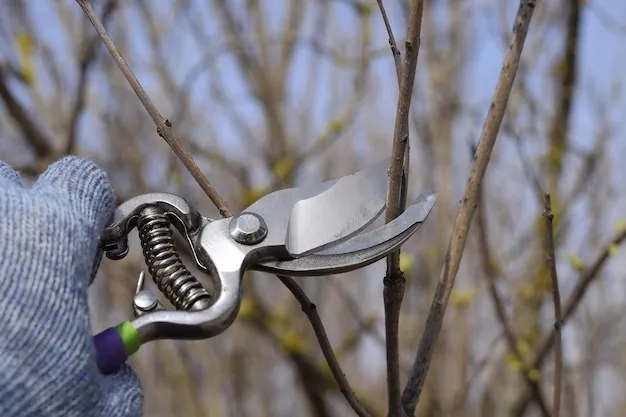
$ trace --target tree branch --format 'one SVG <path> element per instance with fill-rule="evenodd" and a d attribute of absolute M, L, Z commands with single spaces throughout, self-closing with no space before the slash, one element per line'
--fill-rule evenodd
<path fill-rule="evenodd" d="M 401 82 L 402 66 L 401 57 L 401 53 L 397 46 L 395 38 L 383 4 L 382 0 L 377 0 L 378 5 L 388 34 L 390 48 L 394 59 L 394 63 L 396 71 L 397 78 L 399 85 Z"/>
<path fill-rule="evenodd" d="M 393 140 L 391 162 L 389 171 L 386 212 L 386 222 L 390 222 L 402 213 L 406 204 L 406 196 L 408 171 L 409 116 L 417 63 L 419 53 L 421 28 L 423 9 L 423 0 L 416 0 L 412 6 L 407 33 L 406 50 L 402 68 L 399 68 L 400 58 L 396 52 L 397 48 L 382 2 L 378 2 L 388 32 L 399 84 L 399 96 L 397 106 Z M 387 257 L 387 271 L 383 283 L 384 287 L 383 294 L 385 317 L 388 405 L 388 416 L 394 417 L 403 415 L 400 380 L 399 375 L 399 323 L 400 309 L 404 293 L 405 279 L 399 265 L 399 250 Z"/>
<path fill-rule="evenodd" d="M 554 330 L 556 339 L 555 344 L 556 351 L 555 356 L 554 387 L 553 400 L 552 417 L 559 417 L 560 407 L 562 376 L 563 358 L 561 334 L 562 317 L 560 296 L 555 259 L 555 253 L 553 229 L 553 217 L 550 194 L 546 193 L 544 197 L 544 213 L 546 228 L 546 245 L 547 249 L 546 260 L 546 265 L 549 269 L 552 281 L 552 287 L 555 315 Z"/>
<path fill-rule="evenodd" d="M 412 415 L 415 409 L 427 375 L 452 289 L 458 272 L 471 222 L 478 203 L 478 192 L 493 150 L 504 115 L 515 78 L 526 37 L 536 4 L 536 0 L 521 0 L 516 16 L 510 43 L 481 135 L 475 158 L 452 232 L 443 267 L 435 292 L 418 351 L 414 361 L 410 376 L 402 396 L 403 404 L 407 413 Z"/>
<path fill-rule="evenodd" d="M 84 48 L 81 56 L 79 60 L 79 79 L 69 119 L 68 137 L 65 149 L 64 154 L 69 154 L 74 153 L 76 141 L 78 122 L 80 115 L 85 104 L 85 97 L 87 90 L 88 73 L 94 62 L 97 55 L 98 38 L 94 37 L 83 44 Z M 101 19 L 104 27 L 118 5 L 117 0 L 110 0 L 105 4 Z"/>
<path fill-rule="evenodd" d="M 316 335 L 325 358 L 334 377 L 339 385 L 341 391 L 344 396 L 357 415 L 361 417 L 369 417 L 369 413 L 365 409 L 359 402 L 349 384 L 336 358 L 325 331 L 325 328 L 317 311 L 316 306 L 308 297 L 301 287 L 297 284 L 295 280 L 289 276 L 277 275 L 277 276 L 295 297 L 301 305 L 303 311 L 307 316 Z"/>
<path fill-rule="evenodd" d="M 198 167 L 175 134 L 169 121 L 164 118 L 150 99 L 121 54 L 87 0 L 76 0 L 102 39 L 120 69 L 157 126 L 159 135 L 165 140 L 216 206 L 223 217 L 231 217 L 232 213 L 228 205 L 217 192 Z M 323 353 L 335 378 L 343 394 L 356 413 L 362 417 L 369 417 L 367 411 L 360 405 L 339 365 L 325 331 L 321 319 L 317 313 L 315 306 L 295 280 L 287 276 L 276 275 L 299 301 L 313 328 Z"/>
<path fill-rule="evenodd" d="M 9 88 L 6 76 L 9 71 L 5 66 L 0 63 L 0 97 L 4 103 L 9 113 L 16 122 L 22 133 L 34 151 L 37 159 L 45 158 L 54 152 L 51 141 L 40 129 L 25 109 L 14 96 Z"/>
<path fill-rule="evenodd" d="M 513 330 L 507 317 L 506 310 L 496 284 L 497 271 L 494 264 L 487 236 L 487 232 L 486 217 L 484 211 L 484 205 L 478 208 L 477 220 L 478 232 L 478 236 L 481 248 L 481 262 L 487 281 L 487 289 L 495 309 L 496 316 L 502 328 L 509 349 L 521 365 L 523 378 L 544 416 L 548 417 L 550 414 L 538 382 L 530 378 L 530 372 L 533 368 L 529 367 L 522 353 L 519 348 L 518 339 Z M 484 202 L 482 188 L 479 192 L 479 204 Z"/>
<path fill-rule="evenodd" d="M 163 138 L 217 208 L 222 216 L 226 217 L 230 216 L 230 208 L 223 198 L 219 195 L 210 182 L 197 165 L 191 156 L 183 147 L 172 128 L 171 123 L 163 117 L 151 100 L 136 77 L 96 14 L 90 3 L 86 0 L 76 0 L 79 5 L 103 41 L 116 63 L 150 116 L 156 125 L 158 134 Z"/>
<path fill-rule="evenodd" d="M 615 248 L 626 240 L 626 228 L 617 232 L 617 233 L 605 247 L 590 267 L 581 272 L 580 276 L 576 285 L 568 299 L 564 304 L 561 320 L 561 329 L 573 315 L 583 299 L 589 287 L 594 280 L 598 278 L 601 270 Z M 543 337 L 540 343 L 534 358 L 531 362 L 531 368 L 538 369 L 542 366 L 543 362 L 554 345 L 557 336 L 555 327 L 551 332 Z M 524 407 L 530 398 L 527 396 L 521 400 L 520 410 Z"/>
<path fill-rule="evenodd" d="M 564 325 L 573 315 L 583 299 L 591 283 L 598 277 L 601 270 L 615 248 L 626 240 L 626 229 L 619 231 L 611 240 L 607 246 L 603 249 L 598 257 L 592 265 L 581 273 L 577 283 L 568 299 L 564 304 L 562 318 L 562 325 Z M 537 352 L 537 354 L 533 362 L 533 367 L 539 367 L 551 349 L 555 342 L 556 334 L 556 329 L 553 329 L 550 333 L 544 337 Z"/>

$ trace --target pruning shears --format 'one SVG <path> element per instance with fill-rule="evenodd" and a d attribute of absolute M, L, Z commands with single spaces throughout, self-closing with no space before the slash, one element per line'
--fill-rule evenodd
<path fill-rule="evenodd" d="M 383 258 L 398 248 L 413 235 L 426 220 L 436 201 L 436 193 L 426 190 L 397 218 L 377 228 L 371 227 L 386 209 L 388 162 L 385 161 L 351 175 L 315 184 L 271 192 L 231 218 L 211 219 L 203 216 L 182 197 L 166 193 L 150 193 L 137 196 L 118 206 L 112 224 L 105 229 L 101 241 L 103 251 L 109 259 L 120 260 L 128 254 L 128 236 L 133 228 L 137 229 L 148 271 L 156 285 L 175 309 L 166 309 L 155 294 L 143 288 L 145 273 L 141 273 L 133 301 L 134 320 L 121 323 L 94 336 L 98 366 L 102 373 L 114 372 L 145 343 L 161 339 L 197 340 L 215 337 L 230 327 L 238 315 L 242 294 L 242 279 L 246 269 L 293 276 L 318 276 L 343 273 L 367 266 Z M 174 243 L 172 225 L 185 238 L 194 262 L 202 273 L 195 277 L 183 263 Z M 215 285 L 215 294 L 208 291 L 202 282 L 211 279 Z"/>

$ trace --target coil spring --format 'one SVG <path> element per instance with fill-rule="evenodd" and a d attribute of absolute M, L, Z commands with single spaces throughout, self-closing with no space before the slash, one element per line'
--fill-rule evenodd
<path fill-rule="evenodd" d="M 210 307 L 210 294 L 184 265 L 175 247 L 172 235 L 171 223 L 163 211 L 155 207 L 147 207 L 141 211 L 137 224 L 138 232 L 146 264 L 153 279 L 159 289 L 177 309 L 198 311 Z"/>

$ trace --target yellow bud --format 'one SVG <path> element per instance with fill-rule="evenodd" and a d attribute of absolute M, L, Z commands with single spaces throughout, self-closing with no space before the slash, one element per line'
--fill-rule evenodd
<path fill-rule="evenodd" d="M 16 43 L 18 48 L 22 51 L 29 53 L 31 52 L 33 48 L 34 42 L 31 36 L 27 34 L 20 34 L 16 36 Z"/>
<path fill-rule="evenodd" d="M 30 35 L 26 34 L 17 35 L 15 40 L 19 57 L 22 67 L 22 74 L 25 80 L 29 84 L 33 82 L 34 78 L 34 69 L 32 59 L 32 53 L 34 46 L 34 40 Z"/>
<path fill-rule="evenodd" d="M 244 296 L 241 302 L 240 310 L 239 315 L 240 316 L 245 319 L 248 319 L 252 317 L 254 313 L 255 308 L 253 300 L 248 296 Z"/>
<path fill-rule="evenodd" d="M 540 372 L 536 369 L 533 369 L 529 370 L 527 375 L 530 380 L 532 381 L 536 381 L 538 380 L 540 376 Z"/>
<path fill-rule="evenodd" d="M 522 355 L 523 355 L 529 352 L 531 347 L 529 343 L 523 340 L 520 340 L 518 344 L 518 349 Z"/>
<path fill-rule="evenodd" d="M 618 249 L 617 245 L 613 244 L 612 243 L 609 247 L 609 248 L 608 252 L 610 256 L 614 256 L 618 251 Z"/>
<path fill-rule="evenodd" d="M 351 348 L 355 346 L 358 341 L 359 334 L 356 332 L 352 332 L 346 336 L 342 343 L 342 350 L 346 350 Z"/>
<path fill-rule="evenodd" d="M 374 326 L 378 320 L 378 317 L 374 315 L 373 315 L 366 317 L 364 320 L 364 326 L 370 329 L 374 327 Z"/>
<path fill-rule="evenodd" d="M 475 297 L 477 291 L 473 290 L 453 290 L 451 294 L 451 300 L 454 305 L 459 308 L 467 308 L 471 303 Z"/>
<path fill-rule="evenodd" d="M 343 129 L 344 125 L 344 120 L 335 120 L 330 123 L 330 124 L 328 128 L 329 133 L 334 134 L 338 133 L 339 132 Z"/>
<path fill-rule="evenodd" d="M 522 333 L 524 340 L 531 344 L 538 341 L 538 340 L 541 335 L 540 331 L 535 327 L 531 326 Z"/>
<path fill-rule="evenodd" d="M 513 358 L 509 360 L 508 359 L 507 364 L 509 368 L 512 372 L 520 372 L 522 369 L 523 368 L 523 364 L 517 359 L 515 358 Z"/>
<path fill-rule="evenodd" d="M 409 272 L 413 264 L 413 256 L 404 252 L 400 252 L 399 262 L 399 266 L 401 271 L 406 273 Z"/>
<path fill-rule="evenodd" d="M 327 362 L 326 361 L 322 361 L 319 365 L 320 372 L 327 377 L 332 378 L 333 376 L 329 366 Z"/>
<path fill-rule="evenodd" d="M 280 179 L 284 179 L 290 176 L 295 166 L 295 159 L 291 157 L 286 157 L 276 163 L 273 168 L 273 171 L 276 177 Z"/>
<path fill-rule="evenodd" d="M 551 289 L 552 287 L 552 282 L 551 277 L 548 270 L 547 269 L 543 269 L 538 273 L 538 277 L 537 282 L 539 290 L 543 291 L 547 291 Z"/>
<path fill-rule="evenodd" d="M 267 189 L 254 189 L 254 188 L 246 191 L 243 196 L 242 201 L 243 199 L 243 204 L 244 206 L 248 206 L 252 204 L 262 197 L 267 193 Z"/>
<path fill-rule="evenodd" d="M 290 329 L 285 332 L 281 335 L 281 343 L 283 347 L 287 352 L 294 353 L 301 352 L 304 350 L 304 346 L 300 337 L 294 330 Z"/>
<path fill-rule="evenodd" d="M 582 260 L 578 257 L 574 255 L 570 254 L 569 256 L 568 254 L 568 259 L 571 264 L 576 270 L 580 271 L 584 270 L 584 264 Z"/>
<path fill-rule="evenodd" d="M 521 298 L 525 300 L 529 300 L 533 299 L 536 293 L 535 288 L 529 283 L 522 283 L 519 288 L 519 293 Z"/>
<path fill-rule="evenodd" d="M 371 14 L 373 10 L 373 5 L 372 3 L 362 2 L 358 2 L 356 3 L 355 3 L 358 14 L 359 13 L 363 15 L 371 15 Z"/>
<path fill-rule="evenodd" d="M 619 219 L 616 225 L 616 230 L 617 232 L 621 232 L 625 230 L 626 228 L 626 219 Z"/>

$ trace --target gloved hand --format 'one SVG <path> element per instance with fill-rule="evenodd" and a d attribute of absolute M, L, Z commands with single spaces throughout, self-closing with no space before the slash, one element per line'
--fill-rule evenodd
<path fill-rule="evenodd" d="M 105 174 L 91 162 L 74 157 L 67 157 L 50 166 L 31 188 L 24 187 L 17 173 L 4 163 L 0 162 L 0 331 L 0 417 L 58 416 L 71 417 L 138 417 L 142 415 L 143 395 L 139 380 L 127 365 L 114 374 L 104 376 L 97 369 L 86 293 L 101 258 L 98 247 L 99 236 L 107 223 L 111 221 L 115 206 L 114 194 Z"/>

